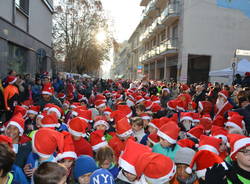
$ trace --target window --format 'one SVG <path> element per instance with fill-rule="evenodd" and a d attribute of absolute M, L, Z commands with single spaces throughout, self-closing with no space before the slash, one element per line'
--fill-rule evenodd
<path fill-rule="evenodd" d="M 173 27 L 173 37 L 174 39 L 178 38 L 178 26 L 177 25 Z"/>
<path fill-rule="evenodd" d="M 29 0 L 15 0 L 16 7 L 21 10 L 21 11 L 27 15 L 29 15 Z"/>
<path fill-rule="evenodd" d="M 166 38 L 166 30 L 163 30 L 160 34 L 160 41 L 164 41 Z"/>
<path fill-rule="evenodd" d="M 13 44 L 11 43 L 9 43 L 8 46 L 9 46 L 8 61 L 8 69 L 10 69 L 14 70 L 18 73 L 22 73 L 26 72 L 27 53 L 27 49 Z"/>

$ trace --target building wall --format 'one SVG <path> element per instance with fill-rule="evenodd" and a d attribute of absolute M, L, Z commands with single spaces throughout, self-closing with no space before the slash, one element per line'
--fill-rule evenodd
<path fill-rule="evenodd" d="M 52 31 L 52 14 L 47 7 L 42 1 L 43 0 L 30 0 L 30 15 L 31 15 L 29 19 L 30 26 L 29 33 L 37 38 L 43 42 L 48 45 L 51 45 Z"/>
<path fill-rule="evenodd" d="M 12 21 L 12 17 L 13 1 L 11 0 L 1 0 L 0 3 L 0 17 L 2 17 L 9 21 L 10 22 Z"/>
<path fill-rule="evenodd" d="M 250 49 L 250 38 L 249 34 L 250 26 L 250 21 L 249 17 L 245 15 L 242 11 L 233 9 L 225 8 L 218 5 L 219 0 L 184 0 L 183 35 L 183 41 L 180 46 L 182 50 L 179 58 L 179 62 L 181 62 L 181 75 L 180 79 L 185 81 L 187 74 L 187 54 L 207 55 L 211 55 L 211 65 L 210 70 L 214 70 L 221 69 L 225 68 L 231 65 L 231 61 L 233 57 L 234 50 L 238 48 L 243 49 Z M 242 3 L 245 1 L 238 1 L 238 3 Z M 212 81 L 216 79 L 211 78 Z"/>
<path fill-rule="evenodd" d="M 0 3 L 0 69 L 1 67 L 0 74 L 2 76 L 6 75 L 9 69 L 18 68 L 18 65 L 24 65 L 20 71 L 34 74 L 35 72 L 44 71 L 50 71 L 51 59 L 52 53 L 51 42 L 52 20 L 52 14 L 47 7 L 43 2 L 44 0 L 29 0 L 29 16 L 25 15 L 14 6 L 14 9 L 13 6 L 14 0 L 1 0 Z M 46 51 L 46 55 L 42 59 L 40 63 L 38 62 L 39 58 L 38 49 Z"/>

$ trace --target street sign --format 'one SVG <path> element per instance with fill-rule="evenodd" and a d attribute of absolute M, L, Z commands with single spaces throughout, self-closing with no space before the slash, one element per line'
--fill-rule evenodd
<path fill-rule="evenodd" d="M 246 50 L 236 49 L 235 54 L 237 57 L 238 55 L 245 56 L 250 56 L 250 50 Z"/>
<path fill-rule="evenodd" d="M 137 73 L 141 73 L 142 71 L 143 70 L 139 69 L 138 68 Z"/>
<path fill-rule="evenodd" d="M 139 65 L 138 68 L 139 70 L 142 69 L 142 66 Z"/>

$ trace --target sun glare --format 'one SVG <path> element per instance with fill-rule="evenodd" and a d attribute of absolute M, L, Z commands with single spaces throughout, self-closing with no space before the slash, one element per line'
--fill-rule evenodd
<path fill-rule="evenodd" d="M 104 42 L 106 38 L 106 33 L 103 31 L 101 31 L 97 33 L 96 36 L 96 40 L 100 43 Z"/>

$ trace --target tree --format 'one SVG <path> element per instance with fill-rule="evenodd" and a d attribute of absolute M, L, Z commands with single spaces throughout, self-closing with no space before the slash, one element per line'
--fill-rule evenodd
<path fill-rule="evenodd" d="M 56 59 L 65 62 L 65 71 L 69 72 L 78 73 L 93 73 L 98 71 L 103 60 L 108 59 L 108 55 L 109 51 L 112 46 L 112 35 L 109 29 L 108 21 L 103 12 L 102 5 L 100 1 L 92 0 L 65 0 L 64 2 L 60 2 L 59 5 L 55 8 L 55 12 L 53 22 L 53 47 Z M 96 35 L 101 32 L 105 33 L 105 38 L 101 42 L 96 39 Z"/>

